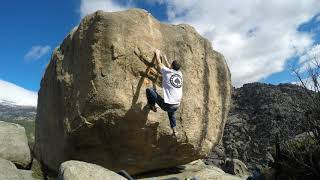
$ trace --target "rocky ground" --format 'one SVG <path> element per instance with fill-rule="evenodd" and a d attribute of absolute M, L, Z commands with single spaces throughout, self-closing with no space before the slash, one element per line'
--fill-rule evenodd
<path fill-rule="evenodd" d="M 46 168 L 41 168 L 38 161 L 35 159 L 32 160 L 31 153 L 28 144 L 24 128 L 17 124 L 0 121 L 0 146 L 2 149 L 0 153 L 0 180 L 29 180 L 44 179 L 49 172 Z M 153 180 L 155 179 L 160 180 L 175 179 L 179 180 L 179 179 L 183 180 L 186 178 L 208 179 L 227 180 L 236 180 L 245 179 L 245 177 L 240 177 L 228 174 L 217 167 L 206 165 L 200 160 L 188 164 L 176 167 L 147 173 L 133 177 L 134 179 Z M 47 177 L 51 180 L 59 179 L 60 180 L 80 180 L 84 179 L 99 180 L 125 180 L 126 178 L 116 173 L 97 165 L 79 161 L 68 161 L 61 164 L 58 177 Z"/>
<path fill-rule="evenodd" d="M 272 161 L 272 152 L 274 149 L 275 137 L 277 133 L 284 138 L 291 138 L 303 132 L 299 125 L 303 121 L 306 110 L 307 104 L 310 100 L 305 89 L 295 85 L 289 84 L 272 85 L 260 83 L 253 83 L 249 84 L 246 84 L 242 87 L 234 90 L 232 98 L 233 100 L 233 106 L 230 112 L 224 131 L 223 140 L 220 145 L 216 147 L 214 152 L 206 162 L 209 164 L 215 164 L 223 168 L 226 157 L 227 158 L 234 158 L 243 161 L 252 171 L 256 167 L 262 167 L 267 165 L 269 161 Z"/>
<path fill-rule="evenodd" d="M 0 180 L 29 180 L 33 179 L 31 175 L 33 173 L 26 169 L 30 169 L 32 160 L 31 152 L 29 148 L 26 134 L 24 129 L 21 125 L 0 121 Z"/>

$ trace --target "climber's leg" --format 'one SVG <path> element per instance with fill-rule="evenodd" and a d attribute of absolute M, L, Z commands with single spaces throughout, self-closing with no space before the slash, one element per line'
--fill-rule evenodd
<path fill-rule="evenodd" d="M 155 105 L 156 102 L 162 110 L 167 111 L 166 103 L 164 103 L 164 99 L 157 93 L 155 89 L 151 88 L 147 88 L 146 91 L 147 98 L 148 100 L 148 104 L 151 110 L 153 110 L 155 112 L 157 111 Z"/>
<path fill-rule="evenodd" d="M 176 118 L 175 111 L 171 112 L 167 112 L 168 114 L 169 119 L 170 123 L 170 127 L 173 128 L 177 127 L 176 126 Z"/>

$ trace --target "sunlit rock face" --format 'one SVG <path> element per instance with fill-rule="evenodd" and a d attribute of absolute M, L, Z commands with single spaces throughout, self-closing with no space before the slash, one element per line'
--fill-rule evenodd
<path fill-rule="evenodd" d="M 74 29 L 54 52 L 41 82 L 36 121 L 35 153 L 38 158 L 51 169 L 58 170 L 60 164 L 66 160 L 73 159 L 94 163 L 115 171 L 123 169 L 132 174 L 184 164 L 206 156 L 221 138 L 224 126 L 229 109 L 231 86 L 229 70 L 223 56 L 213 50 L 209 41 L 199 35 L 194 28 L 188 25 L 173 25 L 160 23 L 146 11 L 138 9 L 131 9 L 126 11 L 110 13 L 99 11 L 84 18 L 78 27 Z M 177 137 L 173 136 L 169 124 L 167 113 L 160 110 L 156 113 L 148 110 L 145 89 L 149 87 L 155 87 L 161 95 L 161 75 L 155 67 L 153 59 L 154 47 L 166 54 L 170 62 L 175 59 L 181 63 L 181 70 L 184 77 L 183 92 L 184 96 L 177 114 L 177 128 L 179 133 Z"/>

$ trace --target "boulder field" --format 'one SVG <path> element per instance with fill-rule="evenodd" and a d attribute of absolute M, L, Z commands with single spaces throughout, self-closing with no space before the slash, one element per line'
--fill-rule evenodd
<path fill-rule="evenodd" d="M 13 162 L 13 163 L 22 168 L 26 168 L 31 164 L 32 160 L 30 149 L 29 149 L 27 137 L 25 132 L 25 128 L 17 124 L 0 121 L 0 158 Z"/>
<path fill-rule="evenodd" d="M 188 163 L 197 159 L 206 157 L 211 150 L 221 139 L 229 109 L 231 92 L 231 86 L 230 73 L 224 57 L 219 53 L 213 50 L 209 41 L 198 34 L 194 28 L 186 24 L 174 25 L 161 23 L 144 10 L 138 9 L 132 9 L 115 13 L 99 11 L 85 17 L 78 26 L 73 29 L 60 46 L 55 49 L 42 79 L 39 94 L 36 122 L 35 143 L 34 151 L 37 158 L 48 167 L 57 172 L 61 163 L 72 159 L 96 164 L 114 171 L 125 170 L 131 174 L 135 174 L 157 169 L 165 168 Z M 169 61 L 178 60 L 181 64 L 181 70 L 184 76 L 183 97 L 180 108 L 177 112 L 177 128 L 179 136 L 173 136 L 169 124 L 167 113 L 161 110 L 156 113 L 148 110 L 145 92 L 146 88 L 153 87 L 162 95 L 161 82 L 161 75 L 158 71 L 153 60 L 154 48 L 160 49 L 167 57 Z"/>

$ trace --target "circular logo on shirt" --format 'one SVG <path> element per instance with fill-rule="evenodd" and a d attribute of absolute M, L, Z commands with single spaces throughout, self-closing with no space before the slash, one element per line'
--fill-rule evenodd
<path fill-rule="evenodd" d="M 170 83 L 173 87 L 177 88 L 181 88 L 182 86 L 182 77 L 178 74 L 173 74 L 170 78 Z"/>

